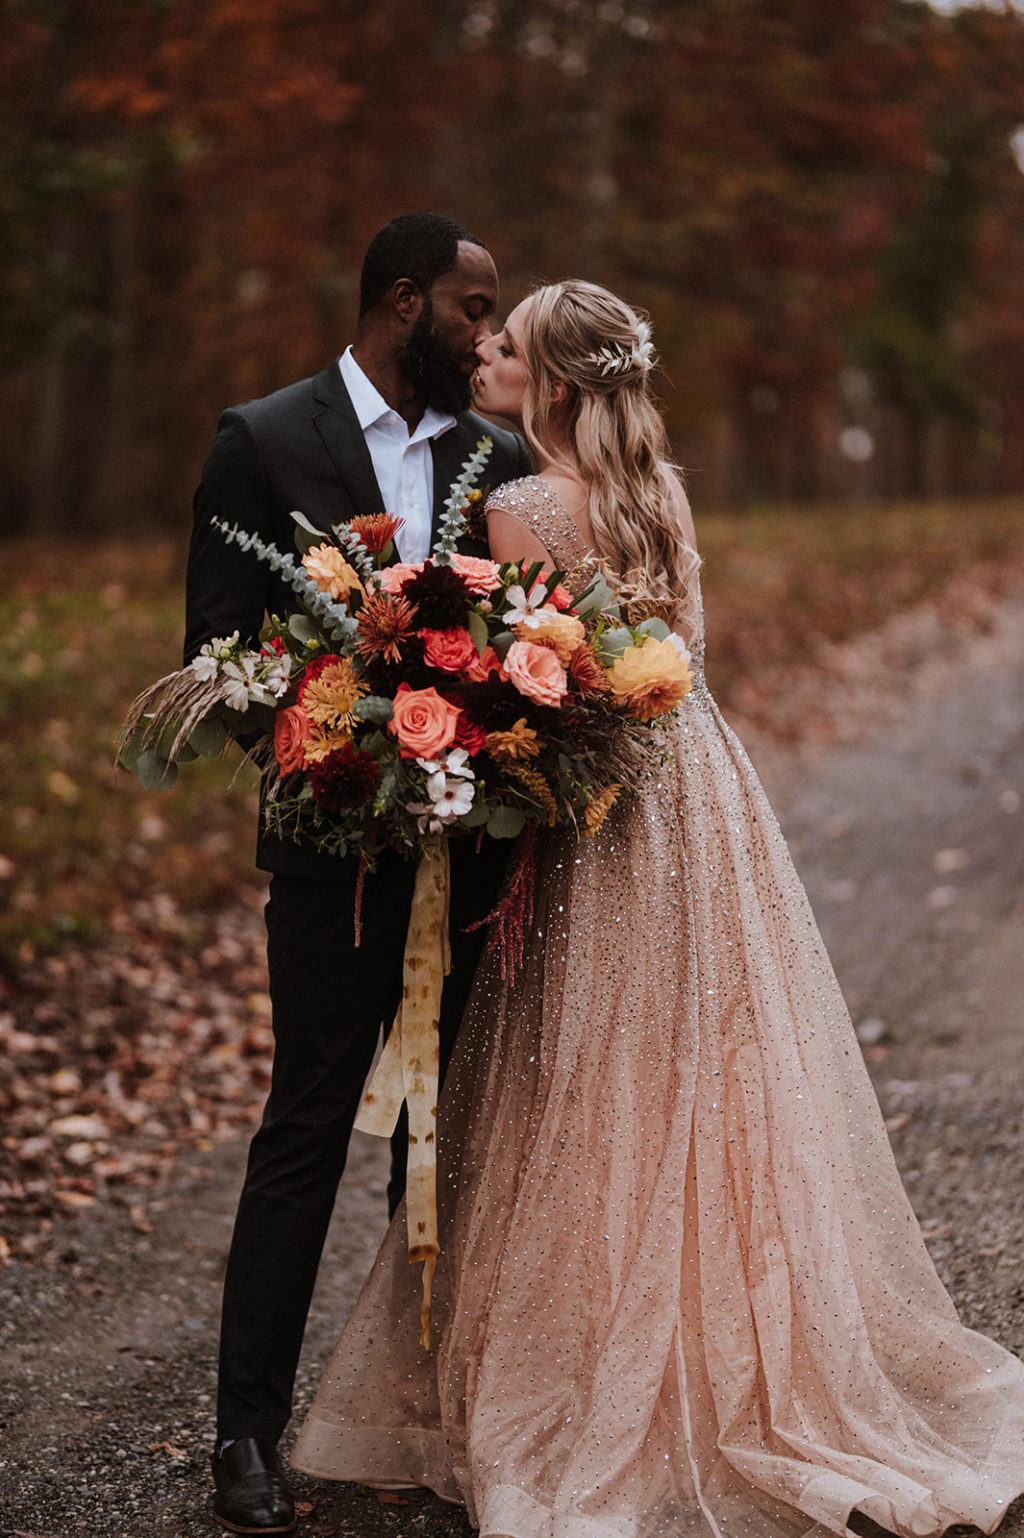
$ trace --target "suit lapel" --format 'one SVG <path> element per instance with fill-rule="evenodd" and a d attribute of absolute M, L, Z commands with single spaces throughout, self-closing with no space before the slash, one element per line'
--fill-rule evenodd
<path fill-rule="evenodd" d="M 336 361 L 313 380 L 313 394 L 317 405 L 314 415 L 314 423 L 330 456 L 351 506 L 351 514 L 370 514 L 385 511 L 366 442 Z"/>

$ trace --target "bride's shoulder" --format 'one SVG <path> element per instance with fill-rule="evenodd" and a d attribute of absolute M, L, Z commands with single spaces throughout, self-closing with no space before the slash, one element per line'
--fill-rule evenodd
<path fill-rule="evenodd" d="M 530 554 L 538 557 L 541 546 L 559 565 L 570 564 L 578 557 L 579 533 L 561 498 L 547 479 L 534 475 L 502 484 L 490 493 L 486 505 L 490 542 L 504 547 L 506 531 L 501 528 L 502 515 L 506 515 L 527 528 L 537 543 L 537 548 L 530 547 Z"/>
<path fill-rule="evenodd" d="M 500 511 L 523 517 L 533 509 L 550 505 L 553 495 L 549 486 L 536 473 L 504 482 L 490 491 L 487 497 L 486 506 L 487 511 Z"/>

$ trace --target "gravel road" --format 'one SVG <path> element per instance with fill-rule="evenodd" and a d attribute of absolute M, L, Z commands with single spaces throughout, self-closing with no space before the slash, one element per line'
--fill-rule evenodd
<path fill-rule="evenodd" d="M 1024 798 L 1024 594 L 1003 604 L 995 638 L 980 638 L 943 671 L 942 657 L 929 659 L 931 687 L 882 712 L 857 742 L 820 755 L 813 764 L 753 750 L 782 819 L 853 1013 L 910 1194 L 940 1272 L 967 1321 L 1024 1355 Z M 183 1158 L 173 1183 L 149 1209 L 153 1233 L 137 1233 L 123 1207 L 97 1207 L 73 1219 L 60 1266 L 11 1265 L 0 1276 L 0 1330 L 4 1362 L 0 1406 L 0 1532 L 7 1538 L 197 1538 L 215 1531 L 208 1507 L 207 1464 L 219 1282 L 244 1155 L 238 1146 Z M 384 1222 L 384 1163 L 379 1144 L 356 1137 L 310 1322 L 299 1387 L 301 1407 L 372 1258 Z M 422 1534 L 427 1538 L 464 1538 L 470 1531 L 461 1512 L 426 1497 L 384 1505 L 368 1491 L 296 1481 L 308 1506 L 301 1531 L 326 1535 Z M 1005 1538 L 1024 1538 L 1024 1506 L 1019 1502 L 1001 1531 Z"/>

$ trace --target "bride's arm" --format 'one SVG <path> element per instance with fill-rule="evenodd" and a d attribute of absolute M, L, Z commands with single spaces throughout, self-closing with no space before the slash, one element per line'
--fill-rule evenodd
<path fill-rule="evenodd" d="M 548 551 L 526 524 L 517 517 L 499 508 L 492 508 L 487 511 L 488 543 L 492 560 L 499 562 L 529 562 L 542 561 L 549 570 L 554 568 L 554 563 Z"/>

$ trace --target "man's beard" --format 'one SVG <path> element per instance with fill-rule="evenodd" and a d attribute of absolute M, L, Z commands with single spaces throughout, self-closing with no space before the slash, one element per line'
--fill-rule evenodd
<path fill-rule="evenodd" d="M 433 326 L 432 308 L 428 299 L 408 338 L 398 352 L 397 361 L 400 372 L 415 389 L 423 405 L 446 415 L 456 415 L 470 408 L 472 397 L 471 377 L 464 372 L 452 350 L 437 335 Z"/>

